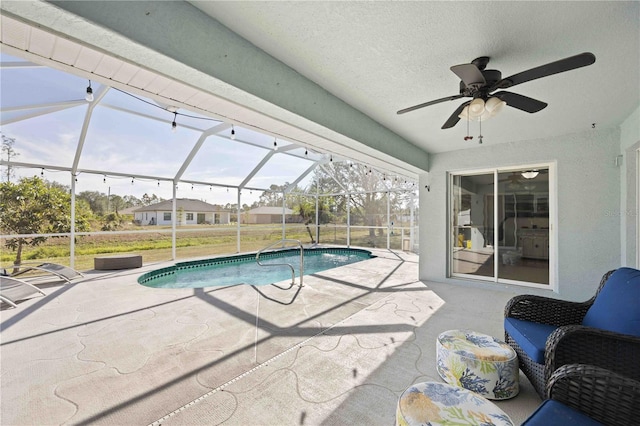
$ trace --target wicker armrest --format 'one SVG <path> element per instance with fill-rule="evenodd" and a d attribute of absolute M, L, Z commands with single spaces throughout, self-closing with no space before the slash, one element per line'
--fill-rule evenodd
<path fill-rule="evenodd" d="M 595 295 L 589 300 L 582 302 L 574 302 L 534 295 L 524 295 L 516 296 L 509 300 L 505 308 L 505 318 L 512 318 L 552 325 L 560 326 L 574 324 L 581 324 L 586 313 L 593 303 L 597 295 L 615 270 L 610 270 L 602 276 L 600 283 Z"/>
<path fill-rule="evenodd" d="M 574 302 L 534 295 L 520 295 L 514 297 L 507 302 L 505 309 L 505 318 L 513 318 L 546 324 L 559 326 L 571 324 L 580 324 L 592 302 Z"/>
<path fill-rule="evenodd" d="M 636 380 L 597 366 L 582 364 L 569 364 L 561 367 L 553 374 L 547 384 L 547 397 L 562 403 L 583 413 L 595 420 L 608 425 L 622 425 L 626 426 L 637 420 L 637 408 L 640 404 L 640 382 Z"/>
<path fill-rule="evenodd" d="M 578 325 L 560 327 L 551 334 L 547 340 L 545 351 L 545 377 L 549 378 L 556 368 L 565 364 L 572 364 L 577 363 L 598 366 L 640 381 L 640 337 L 634 336 Z"/>

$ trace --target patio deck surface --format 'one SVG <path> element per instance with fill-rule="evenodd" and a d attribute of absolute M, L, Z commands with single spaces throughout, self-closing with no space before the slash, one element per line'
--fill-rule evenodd
<path fill-rule="evenodd" d="M 1 310 L 0 425 L 88 424 L 135 425 L 155 424 L 332 425 L 354 424 L 393 425 L 398 396 L 413 383 L 430 380 L 441 381 L 435 369 L 436 336 L 445 329 L 466 328 L 501 337 L 503 308 L 513 293 L 417 281 L 417 255 L 373 249 L 376 258 L 305 277 L 305 286 L 284 291 L 273 286 L 239 286 L 199 289 L 154 289 L 137 284 L 138 275 L 169 263 L 146 265 L 139 269 L 113 272 L 87 271 L 83 280 L 41 287 L 48 295 L 23 301 L 14 309 Z M 519 425 L 541 402 L 526 378 L 520 374 L 521 392 L 515 399 L 495 402 Z"/>

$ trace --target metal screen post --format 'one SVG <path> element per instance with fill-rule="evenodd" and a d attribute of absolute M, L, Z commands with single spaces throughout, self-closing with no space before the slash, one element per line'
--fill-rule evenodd
<path fill-rule="evenodd" d="M 75 173 L 71 173 L 71 212 L 70 235 L 70 267 L 74 269 L 75 263 L 75 211 L 76 199 L 75 194 L 76 190 Z"/>
<path fill-rule="evenodd" d="M 178 181 L 174 180 L 173 183 L 173 194 L 172 217 L 172 260 L 176 260 L 176 230 L 177 224 L 176 220 L 177 212 L 177 187 Z"/>
<path fill-rule="evenodd" d="M 237 245 L 237 253 L 240 253 L 241 246 L 240 243 L 241 230 L 240 226 L 241 220 L 241 190 L 239 186 L 237 190 L 238 191 L 237 198 L 237 235 L 236 239 Z"/>
<path fill-rule="evenodd" d="M 282 240 L 285 240 L 286 236 L 285 234 L 286 220 L 286 208 L 285 191 L 283 190 L 282 194 L 283 198 L 282 207 Z"/>
<path fill-rule="evenodd" d="M 414 200 L 415 195 L 413 191 L 411 192 L 410 201 L 410 249 L 409 251 L 413 252 L 414 242 L 414 226 L 415 204 L 415 198 Z"/>
<path fill-rule="evenodd" d="M 319 217 L 319 192 L 318 181 L 316 184 L 315 209 L 316 233 L 316 244 L 320 244 L 319 237 L 320 230 Z"/>
<path fill-rule="evenodd" d="M 390 192 L 386 192 L 387 200 L 387 250 L 391 249 L 390 248 L 390 232 L 391 228 L 390 223 Z"/>
<path fill-rule="evenodd" d="M 347 247 L 350 247 L 350 231 L 351 233 L 350 226 L 350 195 L 351 194 L 347 193 L 346 205 L 347 211 Z"/>

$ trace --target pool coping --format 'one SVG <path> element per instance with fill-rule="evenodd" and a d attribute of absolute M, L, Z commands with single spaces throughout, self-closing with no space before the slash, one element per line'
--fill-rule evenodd
<path fill-rule="evenodd" d="M 170 276 L 174 276 L 182 270 L 235 263 L 245 263 L 249 260 L 256 260 L 257 252 L 252 252 L 243 254 L 227 255 L 197 260 L 176 262 L 175 264 L 144 273 L 137 280 L 139 284 L 154 288 L 146 284 L 157 278 Z M 371 259 L 377 257 L 369 250 L 357 248 L 319 247 L 303 248 L 305 253 L 309 252 L 318 253 L 335 253 L 339 254 L 350 253 L 359 253 L 369 255 L 364 260 Z M 300 248 L 283 248 L 261 253 L 261 258 L 270 259 L 287 256 L 287 255 L 299 252 Z M 197 289 L 203 287 L 193 287 Z M 240 283 L 228 284 L 235 285 Z"/>

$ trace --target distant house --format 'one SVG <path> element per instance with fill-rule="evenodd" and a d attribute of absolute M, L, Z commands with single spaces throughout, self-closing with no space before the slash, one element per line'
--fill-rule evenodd
<path fill-rule="evenodd" d="M 127 207 L 129 208 L 122 209 L 117 211 L 118 214 L 122 216 L 123 215 L 131 215 L 133 216 L 136 209 L 140 208 L 138 207 Z"/>
<path fill-rule="evenodd" d="M 230 224 L 230 212 L 223 209 L 219 206 L 193 199 L 177 199 L 176 209 L 177 221 L 177 225 L 208 224 Z M 143 225 L 168 225 L 172 224 L 173 204 L 173 200 L 167 200 L 154 204 L 138 208 L 134 210 L 134 220 Z"/>
<path fill-rule="evenodd" d="M 270 207 L 264 206 L 256 208 L 250 210 L 243 215 L 243 223 L 252 224 L 269 224 L 282 223 L 283 207 Z M 284 209 L 285 221 L 288 222 L 297 221 L 293 216 L 293 210 L 288 208 Z"/>

